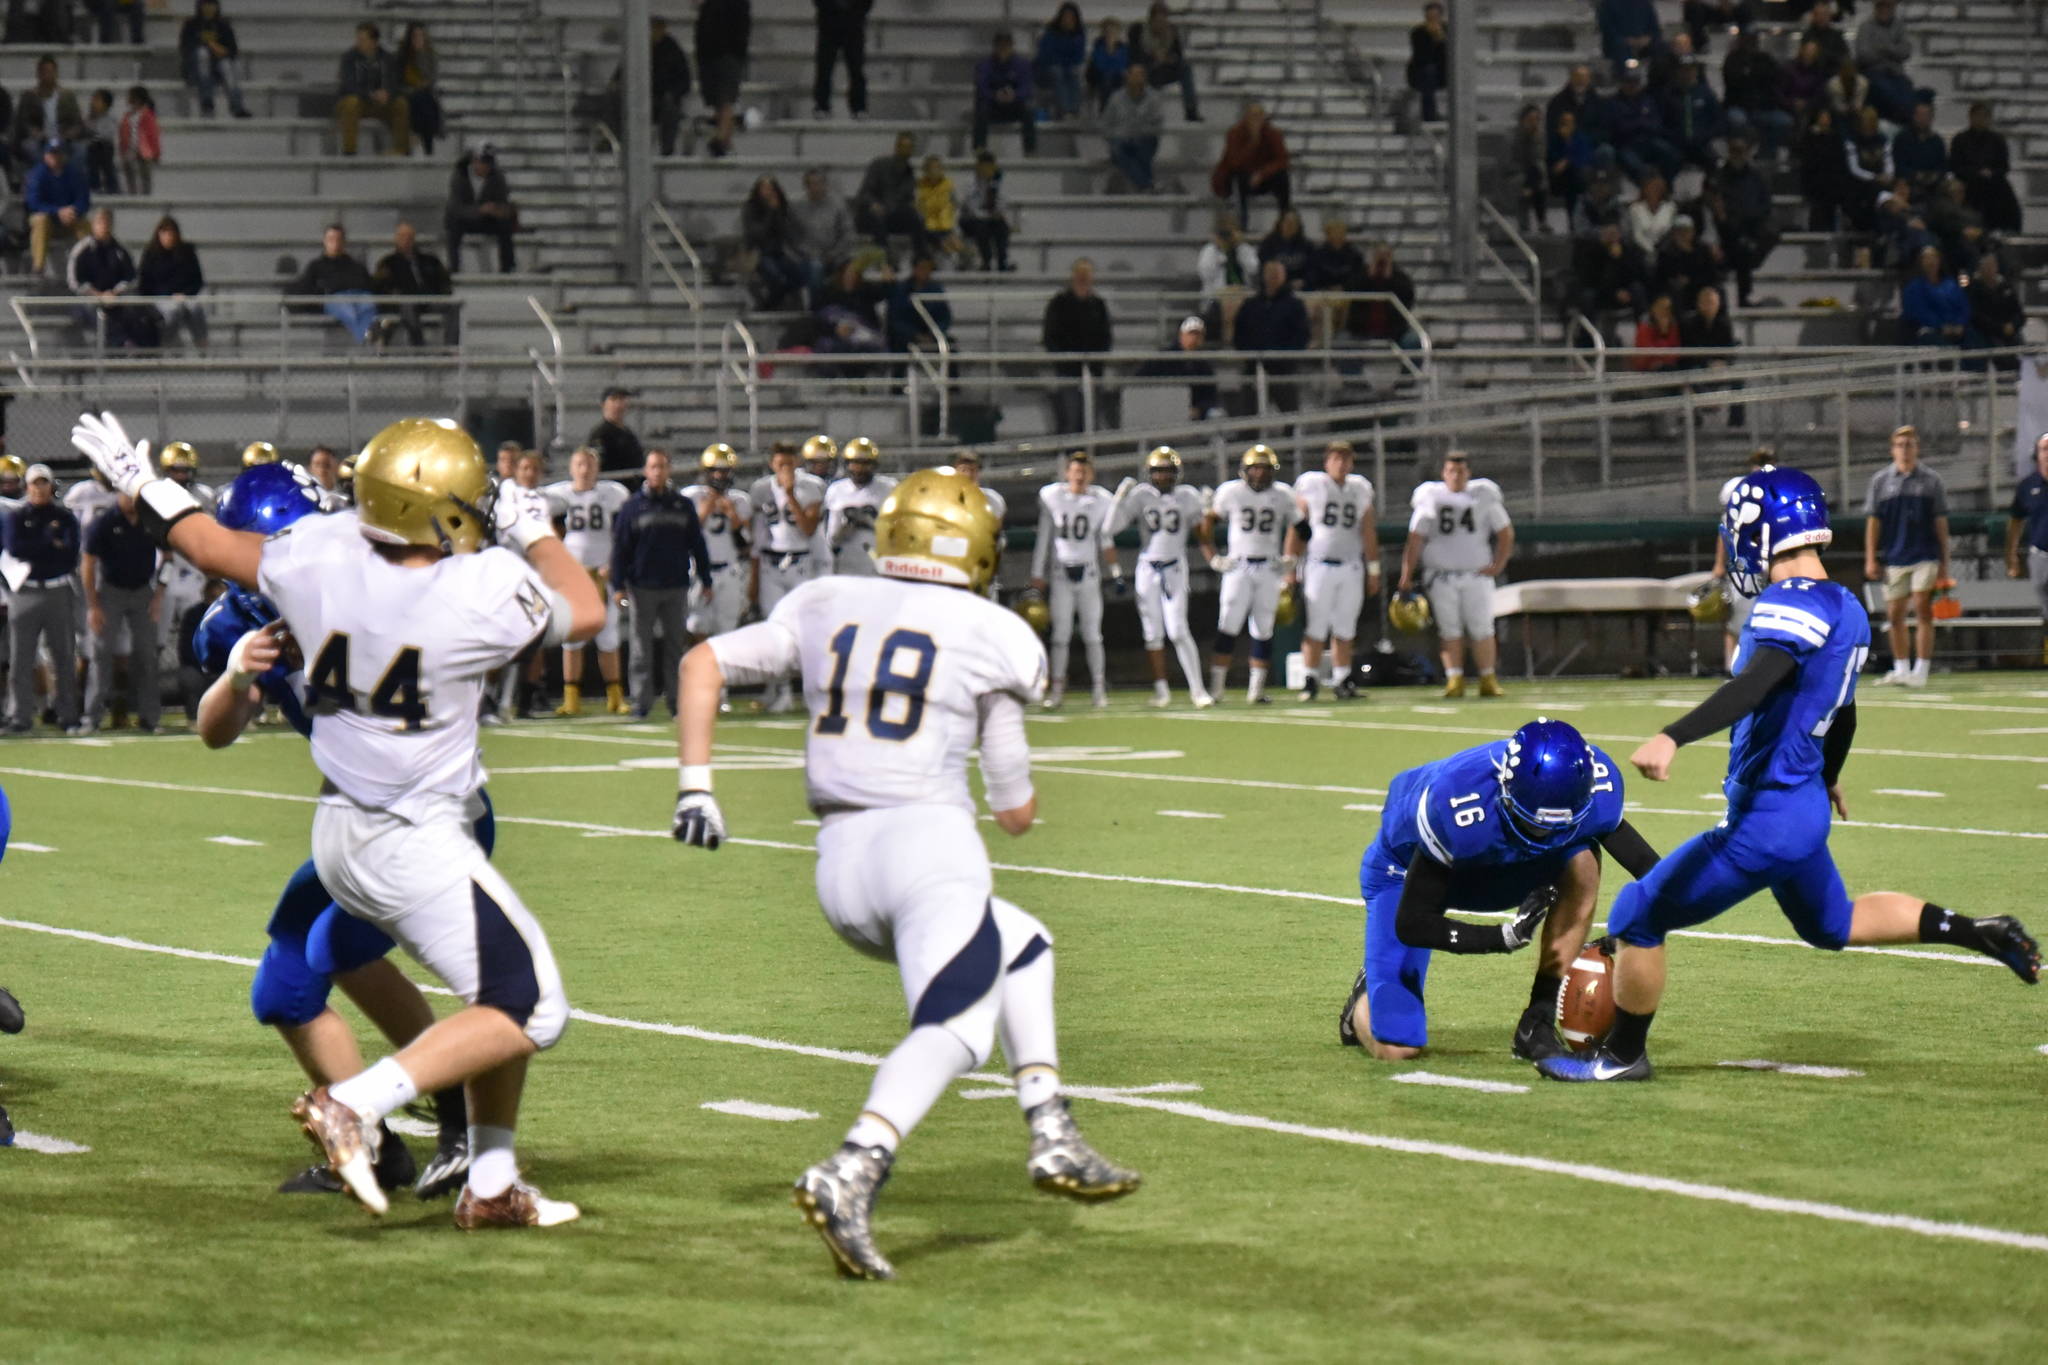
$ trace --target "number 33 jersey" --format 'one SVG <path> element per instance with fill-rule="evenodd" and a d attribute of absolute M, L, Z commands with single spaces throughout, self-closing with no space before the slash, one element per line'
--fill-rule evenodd
<path fill-rule="evenodd" d="M 1041 697 L 1047 680 L 1047 659 L 1039 639 L 1021 617 L 963 589 L 884 578 L 835 576 L 808 581 L 783 598 L 765 621 L 710 640 L 728 682 L 739 686 L 800 672 L 806 708 L 812 717 L 806 744 L 806 776 L 809 802 L 818 813 L 940 803 L 976 810 L 967 782 L 967 760 L 981 733 L 982 718 L 989 700 L 1006 695 L 1025 706 Z"/>
<path fill-rule="evenodd" d="M 1737 722 L 1731 734 L 1728 780 L 1751 787 L 1794 788 L 1819 779 L 1824 769 L 1823 741 L 1840 707 L 1853 701 L 1856 681 L 1870 650 L 1869 617 L 1853 592 L 1831 580 L 1795 578 L 1772 584 L 1758 597 L 1741 634 L 1733 671 L 1738 676 L 1761 648 L 1778 648 L 1790 654 L 1798 667 L 1793 679 L 1773 690 L 1758 709 Z"/>
<path fill-rule="evenodd" d="M 462 801 L 484 783 L 477 738 L 477 712 L 486 673 L 514 658 L 539 636 L 558 644 L 569 623 L 553 621 L 550 597 L 536 573 L 514 551 L 496 547 L 445 557 L 429 567 L 402 567 L 383 558 L 362 535 L 355 512 L 303 519 L 265 543 L 258 587 L 276 605 L 304 657 L 313 759 L 325 778 L 355 803 L 417 822 L 450 801 Z"/>

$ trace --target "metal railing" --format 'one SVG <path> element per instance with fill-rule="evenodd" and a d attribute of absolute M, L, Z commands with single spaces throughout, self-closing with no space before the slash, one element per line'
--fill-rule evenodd
<path fill-rule="evenodd" d="M 702 358 L 703 350 L 704 294 L 704 270 L 701 258 L 668 210 L 657 200 L 649 200 L 643 228 L 643 242 L 655 263 L 671 282 L 690 315 L 692 357 Z M 670 258 L 668 247 L 672 244 L 680 252 L 691 277 L 686 281 Z"/>
<path fill-rule="evenodd" d="M 1483 254 L 1523 299 L 1531 311 L 1531 341 L 1540 344 L 1543 337 L 1542 273 L 1540 258 L 1512 222 L 1492 203 L 1482 197 L 1480 201 L 1482 224 L 1475 229 L 1477 243 Z M 1526 282 L 1513 270 L 1495 247 L 1485 228 L 1489 224 L 1502 236 L 1521 259 L 1529 272 Z"/>
<path fill-rule="evenodd" d="M 1607 409 L 1608 391 L 1605 382 L 1608 372 L 1608 344 L 1605 334 L 1583 312 L 1574 310 L 1567 331 L 1566 344 L 1574 347 L 1573 355 L 1585 373 L 1596 380 L 1597 428 L 1600 477 L 1603 484 L 1611 477 L 1611 428 Z M 1576 344 L 1581 333 L 1591 338 L 1591 348 L 1579 349 Z M 1591 358 L 1585 359 L 1589 350 Z"/>
<path fill-rule="evenodd" d="M 566 423 L 566 399 L 563 386 L 565 353 L 561 333 L 550 313 L 537 297 L 530 295 L 525 300 L 549 336 L 552 356 L 545 356 L 536 348 L 528 348 L 534 367 L 531 398 L 534 440 L 544 448 L 551 448 L 563 442 Z M 551 433 L 542 440 L 544 406 L 543 383 L 552 398 L 553 418 Z"/>
<path fill-rule="evenodd" d="M 951 344 L 945 329 L 940 327 L 919 295 L 912 293 L 907 298 L 934 343 L 931 351 L 914 345 L 909 350 L 910 365 L 906 377 L 906 392 L 912 416 L 909 426 L 912 450 L 920 449 L 923 429 L 921 395 L 919 389 L 920 374 L 936 391 L 937 422 L 936 432 L 942 441 L 951 428 L 950 411 L 952 379 Z"/>
<path fill-rule="evenodd" d="M 730 386 L 736 383 L 745 399 L 747 411 L 747 451 L 759 451 L 759 393 L 762 380 L 759 353 L 753 335 L 743 322 L 736 319 L 727 322 L 721 332 L 719 365 L 716 375 L 716 390 L 718 425 L 721 432 L 731 430 Z M 735 354 L 735 342 L 740 352 Z"/>

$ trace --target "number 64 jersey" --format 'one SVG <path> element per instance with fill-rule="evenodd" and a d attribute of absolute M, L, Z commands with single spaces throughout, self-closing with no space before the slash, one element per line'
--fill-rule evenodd
<path fill-rule="evenodd" d="M 1047 683 L 1047 659 L 1039 639 L 1021 617 L 961 588 L 887 578 L 836 576 L 807 581 L 781 600 L 764 621 L 709 640 L 729 684 L 744 685 L 800 672 L 810 722 L 805 758 L 808 799 L 817 814 L 938 803 L 975 811 L 965 768 L 991 703 L 1006 696 L 1022 707 L 1038 701 Z"/>

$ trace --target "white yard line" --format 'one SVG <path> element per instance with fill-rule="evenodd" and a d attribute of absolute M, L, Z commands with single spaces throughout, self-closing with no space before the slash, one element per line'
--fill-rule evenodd
<path fill-rule="evenodd" d="M 1529 1094 L 1530 1086 L 1446 1075 L 1424 1071 L 1411 1071 L 1393 1075 L 1389 1079 L 1397 1083 L 1450 1088 L 1493 1094 Z"/>
<path fill-rule="evenodd" d="M 1163 809 L 1154 813 L 1162 817 L 1195 820 L 1221 820 L 1228 817 L 1221 813 L 1173 809 Z"/>
<path fill-rule="evenodd" d="M 92 1149 L 88 1146 L 60 1138 L 16 1129 L 12 1145 L 17 1148 L 45 1154 L 57 1155 L 90 1153 Z"/>
<path fill-rule="evenodd" d="M 699 1108 L 710 1111 L 773 1122 L 798 1122 L 818 1119 L 820 1114 L 807 1110 L 735 1099 L 702 1103 Z"/>
<path fill-rule="evenodd" d="M 1726 1060 L 1717 1063 L 1718 1067 L 1768 1072 L 1795 1076 L 1832 1079 L 1860 1078 L 1867 1074 L 1860 1070 L 1825 1066 L 1787 1063 L 1764 1059 Z"/>

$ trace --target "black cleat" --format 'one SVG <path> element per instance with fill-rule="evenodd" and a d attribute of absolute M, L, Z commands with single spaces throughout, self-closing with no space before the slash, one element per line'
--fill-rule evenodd
<path fill-rule="evenodd" d="M 373 1166 L 380 1189 L 390 1191 L 412 1183 L 417 1175 L 416 1161 L 402 1140 L 380 1124 L 382 1143 Z M 345 1184 L 329 1165 L 321 1164 L 310 1167 L 280 1184 L 277 1194 L 338 1194 L 348 1192 Z"/>
<path fill-rule="evenodd" d="M 1511 1044 L 1511 1053 L 1514 1058 L 1534 1063 L 1548 1058 L 1568 1055 L 1569 1051 L 1559 1039 L 1552 1019 L 1544 1010 L 1531 1008 L 1524 1011 L 1517 1025 Z"/>
<path fill-rule="evenodd" d="M 0 1033 L 19 1034 L 25 1026 L 25 1015 L 18 1001 L 5 988 L 0 988 Z"/>
<path fill-rule="evenodd" d="M 894 1268 L 874 1245 L 871 1227 L 872 1205 L 881 1186 L 887 1181 L 893 1161 L 892 1154 L 880 1146 L 865 1148 L 845 1142 L 832 1156 L 806 1170 L 795 1184 L 791 1199 L 829 1247 L 843 1277 L 886 1280 L 895 1278 Z"/>
<path fill-rule="evenodd" d="M 1303 703 L 1313 703 L 1318 699 L 1320 688 L 1320 680 L 1311 674 L 1306 681 L 1298 696 L 1299 701 Z"/>
<path fill-rule="evenodd" d="M 1631 1062 L 1624 1062 L 1604 1047 L 1589 1055 L 1563 1053 L 1537 1062 L 1537 1071 L 1548 1079 L 1567 1082 L 1635 1082 L 1652 1080 L 1654 1072 L 1645 1053 Z"/>
<path fill-rule="evenodd" d="M 4 1107 L 0 1107 L 0 1147 L 13 1146 L 15 1131 Z"/>
<path fill-rule="evenodd" d="M 1362 1046 L 1361 1040 L 1355 1031 L 1354 1014 L 1357 1003 L 1367 992 L 1367 980 L 1365 971 L 1361 969 L 1356 978 L 1350 994 L 1344 1004 L 1338 1023 L 1338 1033 L 1340 1044 L 1353 1047 Z"/>
<path fill-rule="evenodd" d="M 1994 916 L 1976 919 L 1976 928 L 1988 946 L 1984 950 L 1988 955 L 2005 964 L 2025 983 L 2031 985 L 2039 984 L 2041 965 L 2039 946 L 2020 921 L 2010 916 Z"/>
<path fill-rule="evenodd" d="M 277 1188 L 278 1194 L 339 1194 L 345 1192 L 344 1184 L 331 1168 L 323 1164 L 310 1167 L 283 1182 Z"/>
<path fill-rule="evenodd" d="M 1333 688 L 1333 694 L 1336 699 L 1346 701 L 1356 699 L 1359 694 L 1357 684 L 1348 676 L 1335 684 Z"/>
<path fill-rule="evenodd" d="M 433 1155 L 419 1174 L 415 1187 L 416 1197 L 423 1201 L 433 1200 L 453 1192 L 463 1184 L 472 1160 L 467 1135 L 465 1131 L 459 1134 L 443 1133 Z"/>
<path fill-rule="evenodd" d="M 1110 1163 L 1085 1140 L 1072 1118 L 1065 1099 L 1056 1097 L 1032 1108 L 1024 1115 L 1032 1137 L 1027 1168 L 1037 1188 L 1078 1200 L 1092 1202 L 1116 1198 L 1136 1190 L 1143 1180 L 1139 1173 Z"/>

